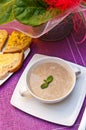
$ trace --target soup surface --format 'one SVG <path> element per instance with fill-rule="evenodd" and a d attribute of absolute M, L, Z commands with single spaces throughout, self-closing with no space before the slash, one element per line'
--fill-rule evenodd
<path fill-rule="evenodd" d="M 69 71 L 59 64 L 52 62 L 48 63 L 43 63 L 39 65 L 34 67 L 34 68 L 31 72 L 29 79 L 29 83 L 31 91 L 36 95 L 41 98 L 49 100 L 60 98 L 66 95 L 70 90 L 72 85 L 73 85 L 74 79 L 74 78 L 70 72 L 71 71 Z M 53 81 L 50 83 L 49 84 L 47 88 L 43 89 L 42 90 L 41 86 L 44 82 L 44 80 L 46 80 L 51 74 L 53 78 Z"/>

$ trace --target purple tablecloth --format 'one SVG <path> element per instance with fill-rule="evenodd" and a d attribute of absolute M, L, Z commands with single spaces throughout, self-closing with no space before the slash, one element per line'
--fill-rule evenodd
<path fill-rule="evenodd" d="M 78 33 L 73 31 L 68 37 L 63 40 L 54 42 L 48 42 L 42 41 L 38 39 L 34 39 L 31 45 L 31 51 L 27 58 L 25 60 L 21 69 L 11 76 L 4 84 L 0 86 L 0 130 L 60 130 L 77 130 L 79 126 L 84 110 L 86 106 L 86 98 L 84 101 L 82 108 L 76 121 L 74 125 L 70 127 L 68 127 L 52 123 L 37 118 L 25 113 L 14 107 L 10 104 L 10 100 L 17 83 L 20 77 L 26 66 L 32 57 L 33 55 L 37 53 L 46 55 L 59 57 L 70 61 L 83 66 L 86 66 L 86 29 L 86 25 L 84 24 Z M 9 33 L 10 33 L 11 30 L 8 29 Z M 1 25 L 1 28 L 4 28 L 4 26 L 2 27 Z M 79 42 L 82 40 L 82 43 Z M 35 112 L 35 109 L 34 110 Z"/>

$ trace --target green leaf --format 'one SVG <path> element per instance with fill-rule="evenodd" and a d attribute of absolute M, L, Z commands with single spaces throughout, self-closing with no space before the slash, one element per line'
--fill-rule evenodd
<path fill-rule="evenodd" d="M 43 83 L 41 86 L 42 89 L 44 89 L 48 87 L 48 84 L 47 83 Z"/>
<path fill-rule="evenodd" d="M 20 0 L 22 1 L 18 0 L 17 0 L 14 9 L 15 18 L 19 21 L 24 24 L 33 26 L 37 26 L 46 22 L 57 14 L 61 13 L 60 12 L 59 10 L 51 9 L 47 9 L 47 5 L 42 1 L 44 0 L 40 1 L 42 0 Z"/>
<path fill-rule="evenodd" d="M 53 80 L 53 76 L 49 76 L 46 81 L 48 84 L 52 82 Z"/>
<path fill-rule="evenodd" d="M 14 19 L 13 7 L 15 3 L 15 0 L 1 0 L 3 1 L 0 0 L 0 24 L 2 24 L 10 22 L 14 20 L 15 18 Z"/>
<path fill-rule="evenodd" d="M 45 0 L 0 0 L 0 24 L 2 24 L 10 22 L 14 20 L 18 20 L 19 22 L 27 25 L 36 26 L 40 25 L 47 22 L 48 21 L 52 18 L 59 14 L 60 12 L 60 10 L 58 9 L 49 9 L 47 4 L 43 1 Z"/>
<path fill-rule="evenodd" d="M 41 87 L 43 89 L 47 88 L 49 85 L 53 80 L 53 76 L 49 75 L 51 76 L 47 76 L 49 77 L 45 80 L 43 81 L 46 82 L 42 84 Z"/>

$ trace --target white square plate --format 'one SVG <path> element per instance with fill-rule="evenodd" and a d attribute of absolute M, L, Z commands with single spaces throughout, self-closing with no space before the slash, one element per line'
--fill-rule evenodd
<path fill-rule="evenodd" d="M 81 109 L 85 96 L 86 92 L 86 68 L 81 66 L 67 61 L 70 64 L 74 67 L 79 67 L 81 70 L 81 74 L 78 78 L 74 89 L 73 91 L 66 99 L 59 103 L 53 104 L 47 104 L 41 103 L 32 97 L 31 98 L 23 97 L 19 94 L 20 89 L 25 90 L 26 88 L 25 77 L 28 70 L 32 64 L 40 58 L 46 57 L 44 55 L 36 54 L 32 57 L 32 58 L 30 62 L 28 64 L 19 80 L 19 81 L 13 93 L 11 100 L 11 104 L 21 110 L 29 114 L 42 119 L 51 122 L 67 126 L 72 126 L 75 122 Z"/>

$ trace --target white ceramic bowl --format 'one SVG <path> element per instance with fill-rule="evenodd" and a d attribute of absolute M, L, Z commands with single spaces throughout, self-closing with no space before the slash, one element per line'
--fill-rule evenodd
<path fill-rule="evenodd" d="M 48 57 L 44 58 L 38 60 L 34 63 L 33 64 L 28 71 L 26 77 L 27 87 L 27 91 L 29 91 L 32 96 L 38 100 L 45 103 L 54 103 L 59 102 L 66 98 L 72 91 L 74 88 L 76 81 L 76 76 L 74 71 L 70 64 L 63 60 L 63 59 L 52 57 L 46 58 Z M 51 62 L 58 63 L 69 71 L 70 71 L 70 72 L 73 77 L 73 82 L 71 87 L 69 91 L 63 96 L 59 98 L 53 99 L 47 99 L 41 98 L 34 93 L 32 91 L 30 87 L 29 81 L 28 83 L 32 70 L 35 68 L 33 67 L 36 67 L 40 64 L 46 63 L 50 63 Z M 66 76 L 66 75 L 67 74 L 63 75 Z M 34 84 L 35 86 L 35 83 Z"/>

